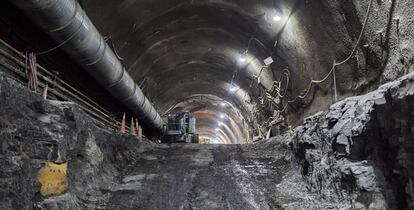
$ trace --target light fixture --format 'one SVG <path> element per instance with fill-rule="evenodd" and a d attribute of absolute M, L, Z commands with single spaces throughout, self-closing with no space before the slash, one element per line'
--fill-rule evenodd
<path fill-rule="evenodd" d="M 264 60 L 265 66 L 270 66 L 274 61 L 272 57 L 270 56 Z"/>
<path fill-rule="evenodd" d="M 226 105 L 226 103 L 224 102 L 222 102 L 221 101 L 220 106 L 225 107 Z"/>
<path fill-rule="evenodd" d="M 219 122 L 218 125 L 220 127 L 224 125 L 222 122 Z"/>
<path fill-rule="evenodd" d="M 225 118 L 225 115 L 224 114 L 220 114 L 220 118 L 223 119 Z"/>
<path fill-rule="evenodd" d="M 233 86 L 230 88 L 230 92 L 232 92 L 232 93 L 237 91 L 239 89 L 237 87 Z"/>
<path fill-rule="evenodd" d="M 273 17 L 273 20 L 277 22 L 281 20 L 281 17 L 279 15 L 275 14 Z"/>
<path fill-rule="evenodd" d="M 241 63 L 244 63 L 246 61 L 246 57 L 244 53 L 243 56 L 242 54 L 239 58 L 239 62 Z"/>

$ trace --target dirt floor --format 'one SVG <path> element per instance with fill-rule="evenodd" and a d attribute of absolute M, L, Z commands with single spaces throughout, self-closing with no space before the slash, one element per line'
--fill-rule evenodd
<path fill-rule="evenodd" d="M 304 123 L 289 133 L 253 144 L 233 145 L 160 144 L 126 135 L 100 130 L 74 103 L 46 101 L 12 80 L 0 74 L 0 136 L 1 140 L 0 161 L 0 207 L 6 209 L 408 209 L 412 207 L 413 186 L 412 182 L 413 162 L 412 145 L 414 78 L 412 74 L 383 86 L 379 90 L 363 96 L 350 98 L 332 105 L 330 109 L 305 119 Z M 68 164 L 67 179 L 67 192 L 47 198 L 41 195 L 38 173 L 46 163 L 58 160 L 59 155 Z"/>

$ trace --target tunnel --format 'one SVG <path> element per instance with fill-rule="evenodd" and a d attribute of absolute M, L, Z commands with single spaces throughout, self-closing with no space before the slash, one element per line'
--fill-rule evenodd
<path fill-rule="evenodd" d="M 410 0 L 167 0 L 5 0 L 0 3 L 0 136 L 1 142 L 0 209 L 414 209 L 414 3 Z"/>

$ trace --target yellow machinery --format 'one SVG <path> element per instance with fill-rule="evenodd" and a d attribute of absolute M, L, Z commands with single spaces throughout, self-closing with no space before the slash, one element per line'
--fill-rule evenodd
<path fill-rule="evenodd" d="M 204 137 L 200 137 L 199 140 L 199 144 L 210 144 L 210 139 Z"/>
<path fill-rule="evenodd" d="M 206 144 L 206 139 L 202 137 L 200 137 L 199 140 L 199 144 Z"/>

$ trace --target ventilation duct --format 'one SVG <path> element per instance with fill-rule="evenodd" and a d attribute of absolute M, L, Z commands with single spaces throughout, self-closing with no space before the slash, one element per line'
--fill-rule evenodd
<path fill-rule="evenodd" d="M 14 4 L 26 13 L 28 17 L 38 25 L 62 47 L 65 51 L 116 98 L 120 101 L 150 127 L 158 130 L 162 130 L 164 124 L 162 119 L 150 102 L 144 95 L 142 91 L 126 71 L 125 68 L 110 48 L 76 0 L 12 0 Z"/>

